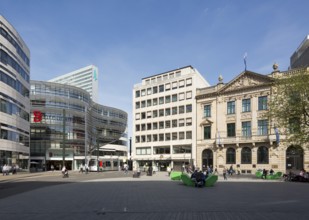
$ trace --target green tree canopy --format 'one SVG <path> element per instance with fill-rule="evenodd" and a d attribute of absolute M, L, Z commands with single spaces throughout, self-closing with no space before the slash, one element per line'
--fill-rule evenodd
<path fill-rule="evenodd" d="M 292 70 L 282 74 L 280 77 L 275 79 L 274 87 L 272 89 L 272 94 L 269 103 L 269 110 L 268 115 L 273 122 L 275 123 L 275 127 L 279 128 L 281 134 L 286 135 L 285 141 L 296 144 L 302 145 L 305 143 L 309 143 L 309 69 L 303 68 L 302 69 Z"/>

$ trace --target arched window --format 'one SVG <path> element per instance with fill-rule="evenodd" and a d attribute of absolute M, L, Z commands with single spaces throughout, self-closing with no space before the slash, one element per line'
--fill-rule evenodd
<path fill-rule="evenodd" d="M 244 147 L 241 152 L 241 163 L 244 164 L 250 164 L 252 163 L 252 159 L 251 150 L 249 147 Z"/>
<path fill-rule="evenodd" d="M 264 146 L 262 146 L 258 148 L 257 155 L 257 163 L 260 164 L 268 164 L 269 162 L 269 157 L 268 148 Z"/>
<path fill-rule="evenodd" d="M 234 148 L 228 148 L 226 152 L 226 164 L 235 164 L 236 159 L 236 155 L 235 150 Z"/>

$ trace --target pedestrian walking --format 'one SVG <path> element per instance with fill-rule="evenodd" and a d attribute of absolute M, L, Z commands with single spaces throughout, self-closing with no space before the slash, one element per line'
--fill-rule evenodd
<path fill-rule="evenodd" d="M 227 170 L 225 167 L 223 170 L 223 174 L 224 180 L 227 180 L 227 174 L 226 176 Z"/>

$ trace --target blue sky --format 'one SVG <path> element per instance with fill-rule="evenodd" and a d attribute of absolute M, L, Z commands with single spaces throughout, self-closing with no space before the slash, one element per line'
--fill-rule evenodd
<path fill-rule="evenodd" d="M 28 46 L 31 52 L 31 79 L 38 80 L 47 80 L 54 77 L 83 67 L 92 64 L 99 68 L 100 92 L 100 104 L 119 108 L 129 113 L 129 136 L 131 132 L 132 95 L 133 85 L 141 82 L 141 78 L 189 65 L 195 67 L 211 85 L 216 84 L 221 73 L 226 83 L 235 77 L 244 70 L 243 56 L 247 51 L 247 69 L 258 73 L 267 74 L 271 72 L 273 63 L 277 61 L 280 70 L 287 70 L 290 57 L 309 32 L 309 1 L 305 0 L 180 0 L 29 0 L 0 0 L 0 12 L 17 30 Z"/>

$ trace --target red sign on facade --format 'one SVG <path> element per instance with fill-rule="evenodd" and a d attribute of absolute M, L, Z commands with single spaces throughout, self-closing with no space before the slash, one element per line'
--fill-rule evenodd
<path fill-rule="evenodd" d="M 41 111 L 35 110 L 33 112 L 34 118 L 34 122 L 38 122 L 42 121 L 42 115 Z"/>

